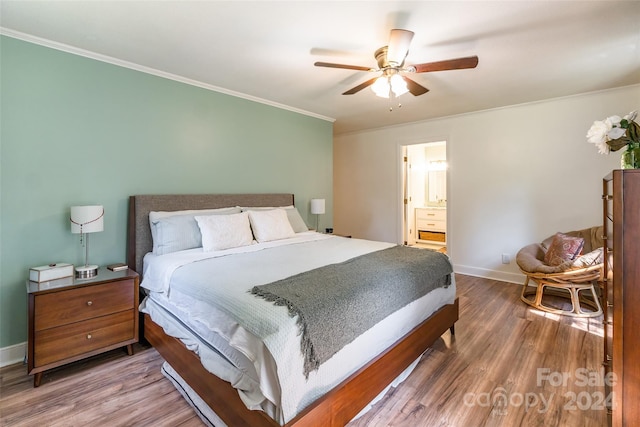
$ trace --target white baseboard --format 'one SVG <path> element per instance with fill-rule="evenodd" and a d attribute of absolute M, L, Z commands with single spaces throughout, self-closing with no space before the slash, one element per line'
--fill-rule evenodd
<path fill-rule="evenodd" d="M 520 273 L 515 273 L 493 270 L 454 264 L 454 272 L 460 274 L 506 282 L 519 284 L 523 284 L 525 279 L 524 275 Z"/>
<path fill-rule="evenodd" d="M 26 352 L 27 342 L 17 344 L 1 348 L 0 349 L 0 367 L 4 367 L 10 365 L 24 362 Z"/>

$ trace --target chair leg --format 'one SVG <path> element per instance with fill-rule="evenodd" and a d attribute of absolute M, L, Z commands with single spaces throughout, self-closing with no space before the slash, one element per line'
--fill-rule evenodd
<path fill-rule="evenodd" d="M 528 286 L 529 280 L 530 280 L 529 276 L 526 276 L 526 278 L 522 288 L 521 297 L 522 299 L 526 298 L 526 293 Z"/>
<path fill-rule="evenodd" d="M 525 281 L 522 287 L 521 296 L 521 300 L 532 307 L 536 307 L 536 302 L 538 299 L 538 295 L 540 291 L 540 284 L 534 280 L 534 283 L 536 283 L 536 287 L 534 291 L 529 290 L 529 285 L 530 277 L 527 275 Z M 531 295 L 535 295 L 533 301 L 529 298 Z"/>
<path fill-rule="evenodd" d="M 542 282 L 538 282 L 538 286 L 536 292 L 535 305 L 538 307 L 543 307 L 542 303 L 542 299 L 543 297 L 545 284 Z"/>
<path fill-rule="evenodd" d="M 574 287 L 569 287 L 570 296 L 572 305 L 572 312 L 576 314 L 576 315 L 580 315 L 583 313 L 581 309 L 579 297 L 578 293 L 578 289 Z"/>
<path fill-rule="evenodd" d="M 595 316 L 603 313 L 599 297 L 595 288 L 595 286 L 592 282 L 589 287 L 576 288 L 575 291 L 577 303 L 577 309 L 576 313 L 580 315 L 588 315 Z M 592 308 L 596 310 L 593 312 L 584 312 L 580 304 L 580 291 L 590 291 L 591 293 L 592 299 L 587 299 L 586 295 L 583 299 L 584 303 Z"/>

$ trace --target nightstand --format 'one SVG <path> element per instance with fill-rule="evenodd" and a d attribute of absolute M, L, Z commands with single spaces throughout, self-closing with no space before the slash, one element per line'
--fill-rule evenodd
<path fill-rule="evenodd" d="M 34 387 L 39 387 L 44 371 L 120 347 L 126 347 L 128 354 L 133 355 L 132 344 L 138 341 L 138 332 L 139 276 L 133 270 L 111 271 L 102 267 L 95 277 L 84 279 L 67 278 L 46 282 L 27 282 L 28 302 L 28 374 L 34 374 Z"/>

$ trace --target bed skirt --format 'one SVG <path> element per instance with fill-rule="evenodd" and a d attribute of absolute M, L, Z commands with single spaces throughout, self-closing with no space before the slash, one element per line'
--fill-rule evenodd
<path fill-rule="evenodd" d="M 174 369 L 169 363 L 165 361 L 160 369 L 162 373 L 175 387 L 194 410 L 198 416 L 207 427 L 229 427 L 220 418 L 200 397 Z M 409 366 L 389 385 L 354 417 L 353 420 L 357 419 L 368 412 L 372 407 L 388 393 L 390 389 L 398 386 L 405 381 L 417 366 L 422 357 L 422 354 Z"/>

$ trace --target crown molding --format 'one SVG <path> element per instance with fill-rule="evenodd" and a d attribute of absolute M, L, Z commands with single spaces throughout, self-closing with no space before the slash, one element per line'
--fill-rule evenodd
<path fill-rule="evenodd" d="M 208 90 L 263 104 L 285 110 L 312 117 L 331 122 L 335 122 L 334 118 L 329 117 L 293 107 L 235 91 L 212 85 L 138 64 L 72 46 L 2 27 L 0 27 L 0 34 L 9 37 L 76 55 L 122 67 L 167 79 L 198 87 Z"/>

